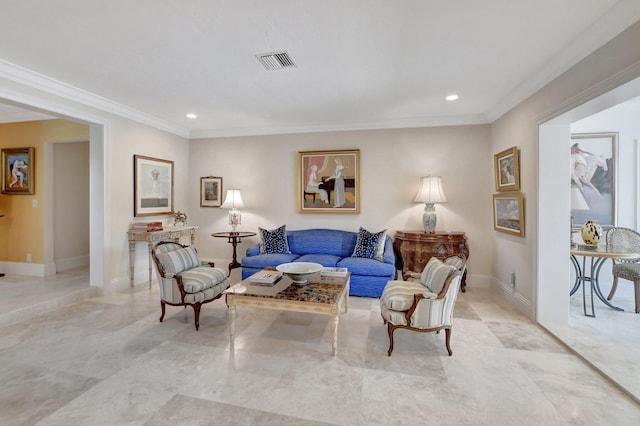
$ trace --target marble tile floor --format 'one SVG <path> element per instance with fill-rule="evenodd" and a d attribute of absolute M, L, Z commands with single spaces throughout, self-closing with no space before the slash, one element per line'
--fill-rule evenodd
<path fill-rule="evenodd" d="M 235 351 L 229 352 L 227 311 L 222 299 L 203 307 L 199 332 L 194 329 L 192 309 L 169 307 L 163 324 L 158 322 L 160 312 L 157 289 L 147 290 L 146 284 L 104 296 L 89 295 L 58 307 L 19 321 L 9 321 L 11 298 L 20 298 L 12 285 L 41 286 L 50 280 L 8 276 L 0 280 L 0 425 L 147 425 L 170 424 L 193 425 L 372 425 L 507 425 L 640 424 L 640 406 L 543 330 L 494 296 L 490 289 L 469 287 L 458 299 L 452 336 L 453 357 L 447 357 L 443 334 L 397 331 L 394 354 L 387 358 L 388 337 L 379 315 L 378 300 L 350 297 L 349 313 L 340 315 L 338 357 L 331 357 L 332 328 L 328 316 L 238 308 Z M 64 281 L 64 273 L 54 279 Z"/>

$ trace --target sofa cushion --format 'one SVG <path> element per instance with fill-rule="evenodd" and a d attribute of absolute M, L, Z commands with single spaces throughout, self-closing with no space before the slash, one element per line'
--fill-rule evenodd
<path fill-rule="evenodd" d="M 436 257 L 432 257 L 423 270 L 421 275 L 420 282 L 431 291 L 438 294 L 442 289 L 449 275 L 456 270 L 456 266 L 448 265 L 446 264 Z"/>
<path fill-rule="evenodd" d="M 361 227 L 360 226 L 352 257 L 361 257 L 375 259 L 379 261 L 383 261 L 383 256 L 386 233 L 386 229 L 376 233 L 372 233 Z"/>
<path fill-rule="evenodd" d="M 326 267 L 335 267 L 341 258 L 338 256 L 326 254 L 307 254 L 301 256 L 294 261 L 297 262 L 309 262 L 318 263 Z"/>
<path fill-rule="evenodd" d="M 283 263 L 287 263 L 292 262 L 298 258 L 300 258 L 298 254 L 273 253 L 271 254 L 265 254 L 256 256 L 252 256 L 246 257 L 242 259 L 242 268 L 252 268 L 263 269 L 263 268 L 276 266 Z"/>
<path fill-rule="evenodd" d="M 165 274 L 174 275 L 186 270 L 201 265 L 194 247 L 191 246 L 156 254 L 158 259 L 161 264 Z"/>
<path fill-rule="evenodd" d="M 346 267 L 351 273 L 353 275 L 373 276 L 392 277 L 395 273 L 395 266 L 392 264 L 380 262 L 374 259 L 354 257 L 347 257 L 340 260 L 336 265 L 338 267 Z"/>
<path fill-rule="evenodd" d="M 268 230 L 258 227 L 261 240 L 260 254 L 283 253 L 291 253 L 289 249 L 286 232 L 286 224 L 276 229 Z"/>
<path fill-rule="evenodd" d="M 287 232 L 287 236 L 290 252 L 298 254 L 329 254 L 341 257 L 351 256 L 354 248 L 357 237 L 357 233 L 353 232 L 329 229 L 309 229 L 305 230 L 296 230 Z"/>

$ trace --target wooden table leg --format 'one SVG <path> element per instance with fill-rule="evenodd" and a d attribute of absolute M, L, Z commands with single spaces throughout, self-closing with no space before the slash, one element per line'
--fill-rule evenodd
<path fill-rule="evenodd" d="M 134 288 L 135 266 L 135 241 L 129 241 L 129 250 L 130 272 L 130 286 Z"/>

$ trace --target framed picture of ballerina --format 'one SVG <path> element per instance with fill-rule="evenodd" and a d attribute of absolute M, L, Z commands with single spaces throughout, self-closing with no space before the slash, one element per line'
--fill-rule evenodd
<path fill-rule="evenodd" d="M 354 214 L 360 212 L 360 199 L 359 156 L 360 152 L 357 148 L 350 150 L 322 151 L 298 151 L 298 212 L 303 213 Z"/>
<path fill-rule="evenodd" d="M 1 154 L 2 168 L 2 193 L 6 194 L 23 195 L 34 194 L 34 148 L 30 147 L 26 148 L 12 148 L 2 149 Z"/>
<path fill-rule="evenodd" d="M 571 211 L 573 226 L 579 227 L 588 220 L 595 220 L 603 227 L 616 226 L 617 220 L 616 202 L 617 192 L 616 172 L 617 164 L 618 133 L 613 132 L 605 133 L 580 133 L 571 135 L 571 188 L 573 193 Z"/>

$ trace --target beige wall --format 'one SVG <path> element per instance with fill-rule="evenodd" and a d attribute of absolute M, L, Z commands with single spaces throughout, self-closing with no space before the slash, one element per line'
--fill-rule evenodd
<path fill-rule="evenodd" d="M 43 121 L 0 124 L 0 148 L 35 147 L 34 161 L 35 165 L 34 175 L 35 193 L 31 195 L 0 195 L 0 212 L 6 216 L 0 220 L 0 261 L 13 262 L 26 262 L 26 253 L 31 253 L 32 263 L 39 264 L 44 263 L 44 219 L 45 209 L 53 207 L 45 205 L 44 190 L 44 173 L 45 169 L 44 152 L 45 143 L 59 141 L 87 140 L 89 136 L 89 128 L 85 125 L 63 120 L 47 120 Z M 37 207 L 33 209 L 33 200 L 36 200 Z"/>
<path fill-rule="evenodd" d="M 470 285 L 482 285 L 488 282 L 493 255 L 489 242 L 493 235 L 491 203 L 492 163 L 486 160 L 490 155 L 488 125 L 316 133 L 194 140 L 190 142 L 190 175 L 188 211 L 190 222 L 200 226 L 197 245 L 201 255 L 215 259 L 230 259 L 230 247 L 225 240 L 211 238 L 210 233 L 231 229 L 227 223 L 227 210 L 199 207 L 199 177 L 212 175 L 223 177 L 223 189 L 241 189 L 245 206 L 241 230 L 256 231 L 258 227 L 271 228 L 286 224 L 288 229 L 302 229 L 320 227 L 357 231 L 360 225 L 374 232 L 386 228 L 392 236 L 395 230 L 421 229 L 423 205 L 412 201 L 418 190 L 420 176 L 430 174 L 441 175 L 448 203 L 437 205 L 438 230 L 466 231 L 470 247 Z M 329 150 L 334 149 L 360 149 L 361 214 L 301 214 L 297 212 L 297 152 L 308 150 Z M 239 256 L 243 255 L 248 246 L 259 240 L 249 238 L 239 246 Z"/>
<path fill-rule="evenodd" d="M 538 187 L 538 173 L 551 173 L 551 170 L 540 169 L 538 158 L 538 125 L 545 120 L 598 96 L 613 88 L 609 80 L 615 81 L 618 73 L 634 68 L 640 60 L 640 23 L 636 23 L 621 34 L 506 114 L 491 125 L 491 154 L 517 144 L 521 151 L 521 187 L 525 198 L 526 238 L 516 238 L 500 233 L 495 234 L 495 257 L 492 271 L 496 286 L 502 289 L 522 311 L 531 317 L 535 316 L 535 306 L 537 286 L 536 278 L 538 233 L 546 231 L 538 229 L 538 191 L 558 191 L 557 187 Z M 559 208 L 555 211 L 557 223 L 568 224 L 567 209 Z M 516 289 L 512 291 L 508 284 L 510 272 L 515 272 L 518 278 Z M 567 235 L 558 235 L 557 245 L 566 247 L 568 240 L 568 226 L 565 226 Z M 640 71 L 628 78 L 637 77 Z M 567 200 L 569 188 L 568 183 L 566 188 Z M 567 267 L 567 280 L 569 271 Z"/>

